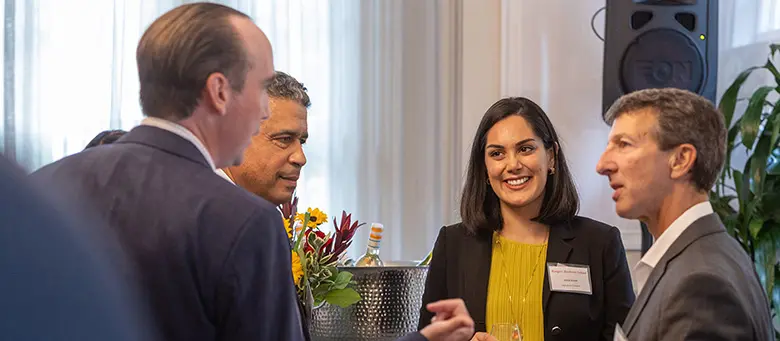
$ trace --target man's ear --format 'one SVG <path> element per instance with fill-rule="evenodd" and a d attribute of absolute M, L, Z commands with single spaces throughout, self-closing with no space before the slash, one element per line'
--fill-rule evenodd
<path fill-rule="evenodd" d="M 690 144 L 682 144 L 673 149 L 669 157 L 669 162 L 671 170 L 671 174 L 670 175 L 672 179 L 679 179 L 685 176 L 692 171 L 693 167 L 698 156 L 696 148 Z"/>
<path fill-rule="evenodd" d="M 210 74 L 206 81 L 206 83 L 203 91 L 204 103 L 212 108 L 214 112 L 218 113 L 221 117 L 227 113 L 227 109 L 232 93 L 229 82 L 225 75 L 219 72 Z"/>

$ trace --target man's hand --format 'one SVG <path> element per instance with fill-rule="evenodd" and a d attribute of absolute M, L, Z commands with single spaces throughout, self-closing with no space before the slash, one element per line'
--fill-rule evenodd
<path fill-rule="evenodd" d="M 477 332 L 471 340 L 472 341 L 498 341 L 497 339 L 490 335 L 486 333 L 482 332 Z"/>
<path fill-rule="evenodd" d="M 420 333 L 430 341 L 456 341 L 461 340 L 465 341 L 469 340 L 474 333 L 474 323 L 467 310 L 465 303 L 462 299 L 449 299 L 428 304 L 426 308 L 436 315 L 432 319 L 432 323 L 421 330 Z"/>

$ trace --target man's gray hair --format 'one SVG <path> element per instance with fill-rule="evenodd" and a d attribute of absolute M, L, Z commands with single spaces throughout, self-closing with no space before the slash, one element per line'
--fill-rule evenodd
<path fill-rule="evenodd" d="M 711 102 L 703 97 L 686 90 L 671 88 L 639 90 L 625 95 L 615 101 L 604 116 L 605 121 L 611 126 L 617 118 L 625 114 L 633 114 L 642 109 L 653 109 L 658 122 L 655 128 L 655 137 L 661 150 L 666 151 L 683 144 L 690 144 L 694 146 L 697 152 L 697 157 L 692 169 L 692 181 L 699 190 L 709 192 L 717 179 L 725 162 L 727 129 L 722 115 Z"/>
<path fill-rule="evenodd" d="M 276 71 L 270 82 L 268 89 L 268 93 L 270 97 L 292 100 L 297 102 L 306 108 L 309 108 L 311 104 L 309 96 L 308 96 L 306 87 L 300 82 L 293 77 L 281 71 Z"/>

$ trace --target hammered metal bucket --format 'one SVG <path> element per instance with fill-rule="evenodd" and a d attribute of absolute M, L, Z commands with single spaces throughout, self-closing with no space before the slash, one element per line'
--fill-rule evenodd
<path fill-rule="evenodd" d="M 356 283 L 354 288 L 361 296 L 362 300 L 346 309 L 326 304 L 313 309 L 310 333 L 313 341 L 358 341 L 393 340 L 417 330 L 425 279 L 428 271 L 428 266 L 417 266 L 412 263 L 395 262 L 382 267 L 344 267 L 339 269 L 351 272 Z"/>

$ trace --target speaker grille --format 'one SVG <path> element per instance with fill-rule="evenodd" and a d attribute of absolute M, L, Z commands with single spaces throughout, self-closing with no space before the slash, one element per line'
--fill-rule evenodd
<path fill-rule="evenodd" d="M 637 30 L 643 27 L 651 21 L 653 17 L 653 13 L 649 11 L 637 11 L 632 14 L 630 24 L 632 29 Z"/>
<path fill-rule="evenodd" d="M 654 29 L 639 35 L 626 49 L 620 64 L 621 85 L 624 93 L 629 93 L 640 89 L 670 87 L 686 89 L 699 94 L 705 80 L 705 65 L 703 56 L 690 37 L 671 29 Z"/>
<path fill-rule="evenodd" d="M 693 13 L 682 12 L 675 14 L 675 20 L 679 23 L 685 28 L 692 33 L 696 28 L 696 17 Z"/>

